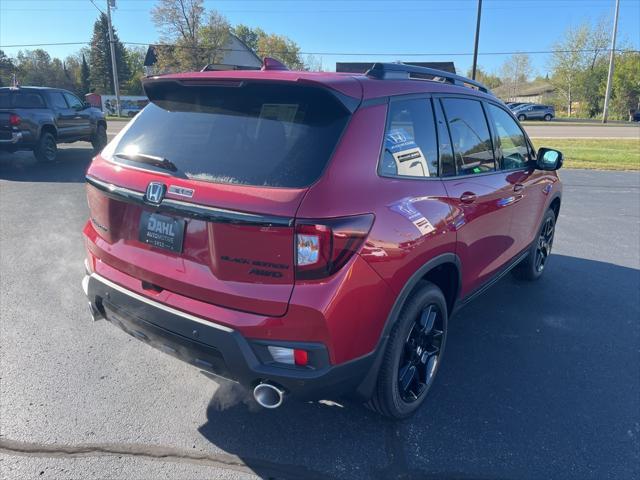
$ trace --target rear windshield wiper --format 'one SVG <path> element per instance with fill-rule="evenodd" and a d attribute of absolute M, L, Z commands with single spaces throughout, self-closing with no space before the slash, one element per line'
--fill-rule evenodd
<path fill-rule="evenodd" d="M 176 177 L 187 178 L 185 174 L 172 162 L 166 158 L 142 153 L 131 154 L 123 152 L 114 153 L 114 157 L 133 163 L 143 163 L 159 169 L 169 171 Z"/>

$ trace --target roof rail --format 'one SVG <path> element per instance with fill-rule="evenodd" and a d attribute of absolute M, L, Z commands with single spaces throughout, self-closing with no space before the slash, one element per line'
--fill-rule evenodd
<path fill-rule="evenodd" d="M 460 86 L 472 86 L 484 93 L 493 94 L 484 84 L 477 81 L 441 70 L 398 63 L 375 63 L 366 73 L 367 76 L 380 79 L 411 79 L 411 74 L 433 77 L 424 79 L 444 82 Z"/>

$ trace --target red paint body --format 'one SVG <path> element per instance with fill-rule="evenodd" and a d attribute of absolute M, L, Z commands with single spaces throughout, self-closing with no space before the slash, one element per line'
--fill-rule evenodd
<path fill-rule="evenodd" d="M 458 255 L 461 284 L 454 298 L 460 301 L 481 287 L 529 246 L 534 239 L 543 214 L 561 188 L 556 173 L 527 169 L 462 177 L 419 179 L 398 179 L 382 177 L 377 172 L 389 105 L 369 100 L 401 94 L 417 93 L 462 94 L 496 102 L 495 98 L 466 88 L 431 82 L 378 80 L 342 74 L 277 71 L 254 72 L 234 71 L 175 75 L 171 78 L 203 83 L 228 79 L 260 80 L 328 88 L 361 102 L 353 114 L 321 178 L 308 188 L 272 188 L 224 184 L 168 177 L 159 173 L 118 165 L 97 155 L 87 173 L 89 177 L 143 194 L 151 180 L 194 189 L 190 203 L 255 214 L 317 220 L 370 213 L 376 217 L 364 245 L 339 271 L 327 278 L 303 281 L 295 278 L 294 226 L 243 226 L 187 219 L 182 254 L 144 245 L 137 239 L 141 212 L 152 207 L 115 200 L 89 184 L 87 188 L 91 218 L 83 229 L 92 270 L 122 287 L 183 311 L 232 328 L 250 339 L 314 342 L 325 344 L 332 364 L 339 364 L 366 355 L 375 349 L 398 294 L 416 272 L 431 259 L 446 253 Z M 284 265 L 278 278 L 247 277 L 245 265 L 221 258 L 221 254 L 231 259 L 248 257 Z M 411 221 L 389 207 L 407 199 L 435 228 L 424 236 Z M 476 194 L 476 201 L 469 205 L 459 200 L 467 191 Z M 184 200 L 168 192 L 167 199 Z M 514 192 L 515 185 L 523 185 L 522 191 Z"/>

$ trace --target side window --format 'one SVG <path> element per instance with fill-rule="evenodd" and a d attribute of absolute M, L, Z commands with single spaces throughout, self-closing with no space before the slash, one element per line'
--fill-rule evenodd
<path fill-rule="evenodd" d="M 389 105 L 389 111 L 385 133 L 383 154 L 379 166 L 379 174 L 387 176 L 429 177 L 438 175 L 438 153 L 434 117 L 430 99 L 410 99 L 406 100 L 392 101 Z"/>
<path fill-rule="evenodd" d="M 39 94 L 35 93 L 22 92 L 14 94 L 13 103 L 13 108 L 44 108 L 45 106 L 44 102 L 42 98 Z"/>
<path fill-rule="evenodd" d="M 495 170 L 495 163 L 492 143 L 488 127 L 481 103 L 475 100 L 452 98 L 442 100 L 450 131 L 457 168 L 458 175 L 478 174 Z"/>
<path fill-rule="evenodd" d="M 501 108 L 491 104 L 487 104 L 489 113 L 494 123 L 497 137 L 497 142 L 502 153 L 502 163 L 501 168 L 505 170 L 512 169 L 516 169 L 524 167 L 528 161 L 529 150 L 525 136 L 522 131 L 508 113 Z"/>
<path fill-rule="evenodd" d="M 64 92 L 64 96 L 70 108 L 77 110 L 81 110 L 83 108 L 83 104 L 76 96 L 66 92 Z"/>
<path fill-rule="evenodd" d="M 52 92 L 49 94 L 52 102 L 53 107 L 57 109 L 65 109 L 69 108 L 61 92 Z"/>

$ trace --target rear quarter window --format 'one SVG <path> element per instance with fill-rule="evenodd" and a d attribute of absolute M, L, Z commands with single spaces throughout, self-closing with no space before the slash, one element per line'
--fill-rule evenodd
<path fill-rule="evenodd" d="M 384 146 L 378 169 L 380 175 L 386 176 L 409 177 L 423 178 L 438 175 L 438 148 L 434 117 L 430 98 L 395 100 L 390 103 L 384 142 Z"/>

